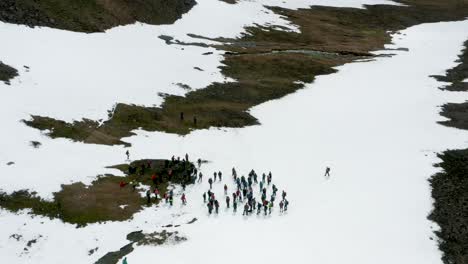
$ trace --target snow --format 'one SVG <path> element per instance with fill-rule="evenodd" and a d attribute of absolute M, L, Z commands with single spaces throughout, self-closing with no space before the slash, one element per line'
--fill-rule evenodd
<path fill-rule="evenodd" d="M 169 224 L 182 224 L 176 230 L 189 239 L 185 243 L 158 247 L 140 246 L 127 257 L 129 263 L 145 263 L 155 256 L 161 261 L 175 263 L 237 263 L 243 255 L 251 262 L 270 263 L 292 262 L 297 263 L 442 263 L 432 231 L 438 227 L 426 219 L 432 204 L 427 178 L 438 170 L 432 166 L 437 160 L 435 153 L 445 149 L 466 147 L 466 132 L 438 125 L 440 105 L 449 102 L 463 102 L 468 98 L 462 93 L 452 93 L 439 90 L 440 83 L 428 76 L 442 73 L 454 66 L 463 43 L 468 37 L 468 21 L 417 25 L 394 35 L 392 48 L 408 47 L 409 51 L 380 51 L 375 53 L 397 53 L 392 58 L 380 57 L 373 61 L 348 64 L 340 67 L 338 73 L 319 77 L 304 89 L 287 97 L 257 106 L 250 111 L 263 125 L 239 129 L 214 129 L 197 131 L 185 137 L 141 131 L 126 140 L 132 144 L 131 159 L 162 158 L 188 153 L 194 159 L 200 157 L 211 162 L 201 166 L 206 182 L 187 188 L 188 206 L 181 206 L 178 188 L 174 208 L 163 205 L 146 209 L 129 221 L 94 224 L 81 228 L 43 217 L 31 217 L 25 212 L 14 214 L 0 209 L 0 254 L 4 261 L 12 263 L 92 263 L 107 252 L 114 251 L 128 243 L 124 236 L 133 231 L 154 232 Z M 104 167 L 125 162 L 124 148 L 117 146 L 88 145 L 61 139 L 52 140 L 18 122 L 33 113 L 70 120 L 83 117 L 104 118 L 107 111 L 117 102 L 151 105 L 159 103 L 156 93 L 161 92 L 184 94 L 173 83 L 186 83 L 195 88 L 201 88 L 211 82 L 224 80 L 219 71 L 221 51 L 209 56 L 200 55 L 209 50 L 198 47 L 167 46 L 157 36 L 164 33 L 186 41 L 186 33 L 230 37 L 240 35 L 243 26 L 257 23 L 287 25 L 294 31 L 294 26 L 265 9 L 261 4 L 280 4 L 275 1 L 244 1 L 233 6 L 214 0 L 201 0 L 194 10 L 171 26 L 130 25 L 95 34 L 74 33 L 44 28 L 32 29 L 16 25 L 0 24 L 0 31 L 5 40 L 0 43 L 0 59 L 21 71 L 10 87 L 0 83 L 1 104 L 0 161 L 1 189 L 9 192 L 27 187 L 47 198 L 63 184 L 75 181 L 91 182 L 100 173 L 115 172 Z M 270 216 L 243 217 L 221 209 L 219 216 L 208 216 L 201 195 L 207 188 L 206 178 L 221 169 L 231 192 L 230 170 L 234 166 L 244 176 L 253 168 L 259 173 L 272 171 L 274 184 L 288 192 L 289 212 L 283 215 L 276 211 Z M 364 3 L 383 3 L 379 1 L 295 1 L 282 2 L 286 7 L 297 8 L 315 4 L 360 6 Z M 213 187 L 223 206 L 222 184 L 218 183 Z M 326 165 L 331 167 L 331 180 L 325 180 L 323 175 Z M 38 239 L 25 254 L 23 248 L 31 239 Z M 34 139 L 43 145 L 35 150 L 28 143 Z M 195 217 L 199 219 L 194 224 L 185 224 Z M 193 70 L 194 66 L 203 67 L 204 72 Z M 97 252 L 89 256 L 88 251 L 97 247 Z M 17 240 L 10 236 L 14 234 L 23 235 Z M 32 67 L 28 72 L 23 65 Z"/>

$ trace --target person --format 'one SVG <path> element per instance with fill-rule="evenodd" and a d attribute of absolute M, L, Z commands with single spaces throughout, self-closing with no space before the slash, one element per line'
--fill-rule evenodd
<path fill-rule="evenodd" d="M 212 187 L 213 182 L 212 178 L 209 178 L 208 183 L 209 181 L 210 189 L 211 191 Z"/>
<path fill-rule="evenodd" d="M 263 202 L 264 213 L 265 217 L 267 215 L 268 203 L 265 199 Z"/>
<path fill-rule="evenodd" d="M 329 178 L 330 176 L 330 169 L 331 171 L 330 167 L 326 167 L 325 173 L 324 177 L 325 177 Z"/>
<path fill-rule="evenodd" d="M 203 196 L 204 203 L 206 203 L 206 191 L 205 193 L 204 191 Z"/>
<path fill-rule="evenodd" d="M 213 206 L 211 202 L 209 202 L 208 204 L 207 202 L 208 211 L 211 216 L 212 212 Z"/>
<path fill-rule="evenodd" d="M 283 189 L 282 194 L 282 199 L 285 200 L 286 195 L 287 195 L 285 191 Z"/>
<path fill-rule="evenodd" d="M 159 199 L 159 195 L 160 195 L 159 191 L 156 187 L 153 192 L 154 192 L 155 198 L 157 202 L 157 199 Z"/>
<path fill-rule="evenodd" d="M 146 194 L 147 200 L 147 204 L 150 204 L 151 202 L 150 194 L 150 190 L 147 190 Z"/>
<path fill-rule="evenodd" d="M 218 200 L 216 200 L 214 201 L 215 209 L 215 213 L 218 214 L 219 204 Z"/>
<path fill-rule="evenodd" d="M 126 183 L 123 181 L 122 180 L 119 184 L 120 188 L 123 188 L 128 184 Z"/>
<path fill-rule="evenodd" d="M 264 181 L 261 181 L 259 185 L 260 189 L 260 192 L 262 192 Z"/>
<path fill-rule="evenodd" d="M 186 187 L 186 185 L 184 181 L 182 184 L 183 191 L 185 191 Z"/>
<path fill-rule="evenodd" d="M 170 206 L 174 205 L 173 204 L 173 196 L 171 195 L 170 194 L 169 201 Z"/>
<path fill-rule="evenodd" d="M 202 179 L 203 175 L 201 171 L 199 174 L 198 182 L 202 182 Z"/>
<path fill-rule="evenodd" d="M 224 186 L 224 192 L 226 196 L 227 194 L 227 190 L 228 188 L 226 184 Z"/>
<path fill-rule="evenodd" d="M 269 213 L 270 215 L 273 207 L 273 202 L 270 202 L 268 205 Z"/>
<path fill-rule="evenodd" d="M 272 180 L 271 173 L 267 176 L 267 184 L 270 185 Z"/>
<path fill-rule="evenodd" d="M 257 215 L 259 215 L 261 211 L 262 205 L 259 201 L 257 204 Z"/>
<path fill-rule="evenodd" d="M 127 160 L 130 160 L 130 154 L 128 149 L 126 152 Z"/>
<path fill-rule="evenodd" d="M 163 197 L 164 197 L 166 205 L 168 203 L 169 197 L 167 193 L 164 193 Z"/>
<path fill-rule="evenodd" d="M 238 179 L 237 178 L 237 173 L 234 167 L 232 169 L 232 175 L 234 180 Z"/>
<path fill-rule="evenodd" d="M 264 172 L 262 175 L 262 182 L 265 182 L 266 175 Z"/>
<path fill-rule="evenodd" d="M 214 172 L 214 182 L 216 182 L 217 176 L 217 172 Z"/>
<path fill-rule="evenodd" d="M 248 215 L 249 207 L 248 203 L 247 202 L 244 206 L 243 216 L 244 215 Z"/>
<path fill-rule="evenodd" d="M 185 155 L 185 158 L 186 162 L 189 162 L 189 157 L 187 152 Z"/>
<path fill-rule="evenodd" d="M 283 208 L 284 204 L 282 200 L 279 204 L 280 209 L 280 213 L 284 212 L 283 211 Z"/>
<path fill-rule="evenodd" d="M 283 209 L 284 212 L 287 211 L 288 206 L 289 204 L 288 200 L 285 199 L 284 202 L 284 211 Z"/>
<path fill-rule="evenodd" d="M 220 181 L 222 181 L 222 172 L 220 171 L 218 172 L 219 180 Z"/>
<path fill-rule="evenodd" d="M 186 196 L 184 192 L 181 197 L 182 204 L 185 205 L 186 205 Z"/>
<path fill-rule="evenodd" d="M 254 182 L 256 185 L 258 183 L 257 176 L 256 172 L 253 176 Z"/>
<path fill-rule="evenodd" d="M 226 196 L 226 202 L 227 208 L 230 208 L 230 197 L 228 196 Z"/>
<path fill-rule="evenodd" d="M 235 199 L 233 202 L 233 212 L 236 212 L 237 210 L 237 202 Z"/>

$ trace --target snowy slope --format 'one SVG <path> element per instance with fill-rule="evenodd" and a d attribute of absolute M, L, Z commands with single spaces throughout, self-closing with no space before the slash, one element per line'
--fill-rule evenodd
<path fill-rule="evenodd" d="M 280 25 L 295 29 L 289 22 L 265 8 L 262 4 L 277 4 L 269 1 L 243 1 L 235 5 L 230 5 L 218 0 L 200 0 L 196 6 L 173 25 L 155 26 L 140 24 L 114 28 L 104 33 L 84 34 L 46 28 L 36 28 L 0 23 L 0 57 L 3 62 L 18 69 L 20 76 L 13 80 L 11 87 L 0 82 L 0 97 L 8 101 L 0 105 L 0 118 L 3 128 L 0 132 L 0 172 L 4 178 L 0 189 L 9 192 L 20 189 L 31 189 L 50 199 L 52 192 L 60 190 L 60 184 L 78 181 L 89 183 L 99 174 L 108 173 L 119 174 L 104 167 L 124 162 L 123 149 L 119 147 L 93 146 L 74 143 L 62 139 L 52 140 L 19 122 L 33 115 L 41 115 L 68 121 L 84 118 L 96 119 L 106 119 L 109 111 L 117 103 L 129 103 L 141 105 L 159 105 L 162 101 L 158 92 L 183 95 L 186 91 L 178 87 L 177 83 L 187 84 L 194 89 L 202 88 L 215 81 L 225 81 L 218 68 L 221 64 L 222 51 L 192 46 L 169 46 L 157 36 L 165 34 L 190 42 L 201 40 L 189 38 L 186 34 L 191 33 L 212 37 L 235 37 L 244 31 L 244 26 L 256 24 L 267 24 Z M 325 3 L 322 1 L 295 1 L 281 4 L 281 6 L 294 8 Z M 346 2 L 349 7 L 360 7 L 366 3 L 391 3 L 379 0 L 355 0 Z M 43 143 L 41 149 L 34 149 L 29 145 L 30 140 Z M 328 5 L 343 5 L 344 1 L 328 1 Z M 214 52 L 208 56 L 202 54 L 207 52 Z M 197 70 L 193 67 L 201 67 L 204 71 Z M 6 166 L 10 162 L 15 162 L 13 166 Z M 59 160 L 60 166 L 53 163 Z"/>
<path fill-rule="evenodd" d="M 116 250 L 127 243 L 125 236 L 130 232 L 142 229 L 151 232 L 171 223 L 182 224 L 178 229 L 189 241 L 176 246 L 139 247 L 128 257 L 129 263 L 146 263 L 157 255 L 158 261 L 177 263 L 236 263 L 244 254 L 249 262 L 276 263 L 287 261 L 295 263 L 441 263 L 435 241 L 430 240 L 433 224 L 425 219 L 431 208 L 430 191 L 426 179 L 437 170 L 431 166 L 437 161 L 434 153 L 447 148 L 466 147 L 466 132 L 437 125 L 439 104 L 466 101 L 465 94 L 444 92 L 437 89 L 441 84 L 427 76 L 442 73 L 453 66 L 468 34 L 468 21 L 459 22 L 428 24 L 412 27 L 394 36 L 395 47 L 409 48 L 409 52 L 393 51 L 397 56 L 341 66 L 336 74 L 320 77 L 305 89 L 284 98 L 263 104 L 250 111 L 263 125 L 241 129 L 214 129 L 195 132 L 185 137 L 140 131 L 130 139 L 132 158 L 161 158 L 188 153 L 212 161 L 202 167 L 205 177 L 221 169 L 231 190 L 230 170 L 234 165 L 243 175 L 253 168 L 259 172 L 272 170 L 274 183 L 287 191 L 291 206 L 288 214 L 245 218 L 222 210 L 219 216 L 208 216 L 200 194 L 208 189 L 206 183 L 189 187 L 186 193 L 190 203 L 183 208 L 177 198 L 175 208 L 150 208 L 138 214 L 131 221 L 91 225 L 80 229 L 58 221 L 0 210 L 0 256 L 8 263 L 92 263 L 105 253 Z M 32 29 L 15 25 L 1 24 L 0 58 L 6 63 L 20 70 L 20 76 L 7 86 L 0 83 L 2 129 L 0 133 L 0 189 L 7 191 L 29 188 L 48 198 L 64 183 L 75 181 L 91 182 L 98 173 L 110 172 L 103 167 L 124 162 L 124 148 L 75 143 L 62 139 L 52 140 L 18 122 L 33 113 L 70 120 L 83 117 L 101 118 L 117 101 L 149 105 L 160 103 L 155 95 L 159 92 L 184 94 L 171 83 L 182 82 L 199 89 L 211 82 L 224 80 L 217 68 L 220 64 L 221 51 L 209 56 L 200 55 L 210 50 L 197 47 L 168 46 L 156 36 L 164 34 L 191 41 L 185 33 L 230 37 L 237 36 L 245 25 L 268 23 L 293 26 L 265 9 L 261 4 L 282 5 L 292 8 L 306 7 L 313 4 L 360 7 L 362 3 L 382 3 L 382 1 L 244 1 L 233 6 L 215 0 L 202 0 L 193 10 L 172 26 L 134 25 L 112 29 L 105 33 L 89 34 L 74 33 L 44 28 Z M 324 166 L 332 166 L 332 178 L 327 181 L 323 178 Z M 37 241 L 26 254 L 23 249 L 28 241 L 37 237 Z M 37 150 L 28 145 L 31 140 L 41 141 L 44 145 Z M 222 197 L 222 184 L 215 184 L 217 197 Z M 184 225 L 194 217 L 200 219 L 192 225 Z M 205 72 L 194 71 L 193 66 L 203 67 Z M 97 253 L 88 256 L 88 251 L 97 247 Z M 11 234 L 22 234 L 18 241 Z M 22 65 L 31 66 L 29 72 Z"/>
<path fill-rule="evenodd" d="M 187 188 L 189 204 L 183 208 L 177 200 L 174 208 L 147 209 L 128 222 L 91 225 L 81 229 L 39 217 L 32 218 L 1 211 L 0 220 L 9 229 L 0 229 L 0 250 L 8 262 L 19 263 L 91 263 L 103 254 L 117 249 L 125 244 L 125 234 L 137 230 L 161 230 L 161 225 L 186 222 L 194 217 L 200 219 L 195 223 L 177 229 L 190 240 L 177 246 L 139 247 L 128 256 L 129 263 L 145 263 L 156 256 L 159 261 L 175 263 L 237 263 L 242 254 L 251 262 L 267 263 L 281 263 L 288 261 L 299 263 L 441 263 L 436 243 L 430 240 L 433 224 L 425 219 L 431 208 L 430 191 L 426 178 L 436 171 L 431 165 L 437 161 L 434 152 L 445 149 L 465 146 L 466 132 L 437 125 L 439 104 L 464 100 L 460 95 L 438 90 L 439 83 L 427 76 L 440 73 L 453 66 L 463 42 L 468 36 L 468 21 L 460 22 L 429 24 L 413 27 L 394 37 L 395 47 L 409 47 L 409 52 L 400 52 L 392 58 L 380 58 L 372 62 L 354 63 L 339 67 L 339 73 L 321 77 L 307 88 L 285 98 L 267 103 L 252 109 L 252 113 L 262 121 L 262 125 L 243 129 L 207 130 L 195 132 L 186 137 L 144 132 L 128 139 L 134 146 L 131 150 L 136 158 L 156 157 L 188 152 L 193 157 L 203 157 L 213 162 L 202 166 L 203 173 L 208 176 L 215 170 L 222 170 L 227 184 L 232 188 L 229 172 L 233 165 L 243 174 L 253 167 L 259 172 L 271 170 L 275 184 L 287 190 L 291 206 L 287 215 L 281 215 L 276 211 L 269 217 L 244 217 L 222 210 L 219 216 L 208 216 L 200 195 L 207 190 L 207 182 Z M 27 254 L 20 255 L 26 241 L 36 237 L 43 235 Z M 332 166 L 332 177 L 327 182 L 322 175 L 326 165 Z M 25 235 L 20 242 L 8 237 L 15 232 Z M 214 186 L 218 197 L 222 197 L 222 183 Z M 89 256 L 86 251 L 99 246 L 98 254 Z M 62 254 L 56 254 L 59 246 Z"/>

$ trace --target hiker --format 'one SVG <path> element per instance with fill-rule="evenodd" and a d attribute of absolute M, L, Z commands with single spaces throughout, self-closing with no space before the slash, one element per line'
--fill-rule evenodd
<path fill-rule="evenodd" d="M 170 206 L 173 206 L 173 196 L 171 195 L 170 194 L 169 201 Z"/>
<path fill-rule="evenodd" d="M 262 175 L 262 182 L 266 182 L 265 181 L 266 176 L 264 172 Z"/>
<path fill-rule="evenodd" d="M 243 216 L 244 215 L 248 215 L 249 207 L 248 203 L 247 202 L 244 206 Z"/>
<path fill-rule="evenodd" d="M 271 174 L 270 173 L 267 177 L 267 184 L 270 185 L 272 180 Z"/>
<path fill-rule="evenodd" d="M 232 175 L 235 181 L 237 178 L 237 173 L 234 167 L 232 169 Z"/>
<path fill-rule="evenodd" d="M 284 210 L 282 211 L 286 212 L 289 204 L 288 200 L 285 199 L 284 202 Z"/>
<path fill-rule="evenodd" d="M 325 173 L 324 177 L 325 177 L 329 178 L 330 176 L 330 169 L 331 171 L 330 167 L 326 167 Z"/>
<path fill-rule="evenodd" d="M 260 189 L 260 192 L 262 192 L 264 182 L 262 180 L 259 185 Z"/>
<path fill-rule="evenodd" d="M 233 204 L 233 212 L 237 212 L 237 203 L 234 199 Z"/>
<path fill-rule="evenodd" d="M 226 196 L 226 202 L 227 208 L 230 208 L 230 197 L 228 196 Z"/>
<path fill-rule="evenodd" d="M 215 209 L 215 213 L 218 214 L 219 204 L 218 200 L 216 200 L 214 201 Z"/>
<path fill-rule="evenodd" d="M 125 187 L 125 186 L 128 184 L 122 181 L 119 183 L 119 185 L 121 189 Z"/>
<path fill-rule="evenodd" d="M 198 162 L 198 166 L 200 169 L 202 161 L 202 160 L 199 158 L 197 162 Z"/>
<path fill-rule="evenodd" d="M 270 215 L 273 207 L 273 202 L 270 202 L 268 205 L 269 213 Z"/>
<path fill-rule="evenodd" d="M 278 190 L 275 184 L 272 185 L 273 194 L 276 195 L 277 190 Z"/>
<path fill-rule="evenodd" d="M 184 192 L 181 197 L 182 204 L 185 205 L 186 205 L 186 197 Z"/>
<path fill-rule="evenodd" d="M 156 200 L 156 202 L 158 198 L 159 200 L 159 194 L 160 194 L 158 189 L 156 187 L 153 192 L 154 192 Z"/>
<path fill-rule="evenodd" d="M 183 121 L 184 119 L 184 112 L 180 112 L 180 120 Z"/>
<path fill-rule="evenodd" d="M 147 190 L 146 194 L 147 200 L 147 204 L 150 204 L 151 202 L 150 194 L 150 190 Z"/>
<path fill-rule="evenodd" d="M 126 152 L 127 160 L 130 160 L 130 154 L 128 149 Z"/>
<path fill-rule="evenodd" d="M 284 204 L 282 200 L 279 204 L 280 209 L 280 213 L 284 212 L 283 211 L 283 208 Z"/>
<path fill-rule="evenodd" d="M 193 120 L 194 126 L 197 126 L 197 117 L 195 116 L 194 115 Z"/>
<path fill-rule="evenodd" d="M 254 174 L 253 177 L 255 185 L 256 184 L 258 183 L 257 174 Z"/>
<path fill-rule="evenodd" d="M 199 175 L 198 182 L 202 182 L 203 175 L 200 171 Z"/>
<path fill-rule="evenodd" d="M 211 202 L 209 202 L 208 204 L 207 202 L 208 211 L 211 216 L 212 212 L 213 206 Z"/>
<path fill-rule="evenodd" d="M 228 188 L 226 184 L 224 186 L 224 194 L 227 195 L 227 190 Z"/>
<path fill-rule="evenodd" d="M 257 215 L 259 215 L 261 211 L 262 205 L 259 201 L 257 204 Z"/>
<path fill-rule="evenodd" d="M 214 182 L 216 182 L 217 176 L 217 172 L 214 172 Z"/>
<path fill-rule="evenodd" d="M 222 181 L 222 172 L 220 171 L 218 172 L 219 180 L 220 181 Z"/>
<path fill-rule="evenodd" d="M 213 181 L 212 178 L 209 178 L 208 182 L 210 186 L 210 191 L 212 188 Z"/>
<path fill-rule="evenodd" d="M 204 203 L 206 203 L 206 191 L 205 193 L 204 191 L 203 196 Z"/>
<path fill-rule="evenodd" d="M 287 194 L 283 189 L 282 194 L 282 198 L 284 201 Z"/>
<path fill-rule="evenodd" d="M 264 215 L 266 216 L 267 215 L 268 203 L 265 199 L 263 202 Z"/>

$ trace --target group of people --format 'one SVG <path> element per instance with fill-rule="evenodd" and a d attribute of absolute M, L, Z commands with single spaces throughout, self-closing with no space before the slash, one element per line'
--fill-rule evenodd
<path fill-rule="evenodd" d="M 243 215 L 255 214 L 260 215 L 263 210 L 264 215 L 271 214 L 273 207 L 274 209 L 278 189 L 275 184 L 272 183 L 272 175 L 270 171 L 267 176 L 264 172 L 260 178 L 254 170 L 251 170 L 247 177 L 244 176 L 238 177 L 237 172 L 234 167 L 232 170 L 232 177 L 236 187 L 232 195 L 228 194 L 228 185 L 224 183 L 224 197 L 227 209 L 230 209 L 232 204 L 233 212 L 236 213 L 239 205 L 243 206 Z M 210 187 L 208 191 L 203 193 L 203 200 L 207 207 L 209 215 L 213 213 L 218 214 L 219 212 L 220 202 L 212 191 L 213 185 L 216 181 L 222 182 L 222 172 L 214 172 L 213 178 L 209 178 L 208 181 Z M 288 211 L 289 202 L 286 198 L 287 194 L 283 189 L 281 195 L 281 199 L 278 204 L 281 213 Z M 258 184 L 259 198 L 255 198 L 254 190 Z M 197 180 L 201 182 L 203 176 L 201 172 Z M 271 192 L 268 199 L 267 192 L 271 188 Z"/>

